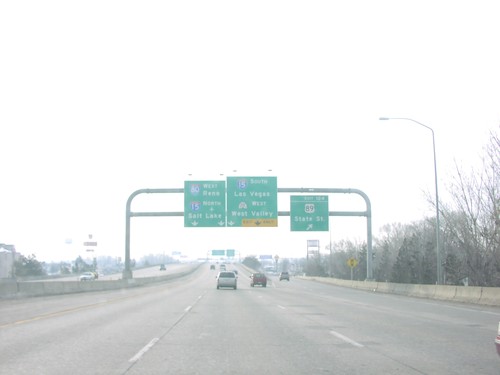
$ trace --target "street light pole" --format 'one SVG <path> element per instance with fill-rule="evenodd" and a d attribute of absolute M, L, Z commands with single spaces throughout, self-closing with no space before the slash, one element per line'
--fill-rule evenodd
<path fill-rule="evenodd" d="M 436 154 L 435 141 L 434 132 L 432 128 L 413 119 L 409 118 L 396 118 L 380 117 L 379 120 L 405 120 L 413 122 L 430 130 L 432 134 L 433 149 L 434 165 L 435 193 L 436 219 L 436 244 L 437 266 L 437 285 L 442 284 L 442 268 L 440 252 L 440 212 L 439 208 L 438 185 L 437 169 Z"/>

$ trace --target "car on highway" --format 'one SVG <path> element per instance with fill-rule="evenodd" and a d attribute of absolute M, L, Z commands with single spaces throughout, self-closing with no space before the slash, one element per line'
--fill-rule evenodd
<path fill-rule="evenodd" d="M 215 270 L 215 265 L 213 264 L 210 265 L 210 270 Z"/>
<path fill-rule="evenodd" d="M 91 272 L 85 272 L 81 274 L 79 278 L 80 281 L 91 281 L 96 279 L 96 277 L 95 273 Z"/>
<path fill-rule="evenodd" d="M 290 280 L 289 277 L 289 273 L 285 271 L 280 273 L 279 278 L 280 281 L 285 280 L 289 281 Z"/>
<path fill-rule="evenodd" d="M 218 289 L 222 288 L 220 287 L 237 289 L 237 276 L 234 272 L 230 271 L 220 271 L 216 277 L 217 284 L 217 289 Z"/>
<path fill-rule="evenodd" d="M 161 264 L 159 269 L 162 270 L 166 270 L 166 266 L 163 264 Z"/>
<path fill-rule="evenodd" d="M 265 274 L 263 273 L 252 273 L 250 276 L 250 286 L 253 287 L 256 285 L 261 285 L 259 286 L 266 287 L 267 285 L 267 278 Z"/>

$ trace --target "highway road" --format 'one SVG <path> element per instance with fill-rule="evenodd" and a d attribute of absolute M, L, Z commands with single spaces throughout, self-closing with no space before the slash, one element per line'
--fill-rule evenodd
<path fill-rule="evenodd" d="M 0 300 L 0 374 L 75 375 L 81 374 L 130 375 L 159 374 L 391 374 L 496 374 L 500 374 L 500 358 L 496 353 L 494 342 L 500 316 L 500 308 L 412 298 L 344 288 L 292 277 L 290 281 L 278 281 L 277 276 L 271 276 L 267 288 L 249 286 L 249 273 L 239 266 L 238 289 L 216 289 L 215 272 L 204 264 L 189 276 L 150 286 L 103 292 L 8 300 Z"/>

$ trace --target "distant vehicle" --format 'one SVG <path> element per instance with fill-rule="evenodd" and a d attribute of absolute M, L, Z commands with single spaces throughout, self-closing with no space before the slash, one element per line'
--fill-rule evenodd
<path fill-rule="evenodd" d="M 216 277 L 217 281 L 217 289 L 218 289 L 222 287 L 232 288 L 236 290 L 237 288 L 237 277 L 235 273 L 231 271 L 220 271 Z"/>
<path fill-rule="evenodd" d="M 226 269 L 226 265 L 225 264 L 221 264 L 220 267 L 220 269 L 221 271 L 225 271 Z"/>
<path fill-rule="evenodd" d="M 162 270 L 166 270 L 166 268 L 164 264 L 161 264 L 159 269 Z"/>
<path fill-rule="evenodd" d="M 96 279 L 95 273 L 91 272 L 85 272 L 81 274 L 79 278 L 80 281 L 91 281 Z"/>
<path fill-rule="evenodd" d="M 210 270 L 215 270 L 215 265 L 213 264 L 210 265 Z"/>
<path fill-rule="evenodd" d="M 282 281 L 280 280 L 285 280 L 289 281 L 290 280 L 289 277 L 289 273 L 287 272 L 281 272 L 279 276 L 279 280 Z"/>
<path fill-rule="evenodd" d="M 498 327 L 497 334 L 497 335 L 495 339 L 495 344 L 497 352 L 497 353 L 500 357 L 500 322 Z"/>
<path fill-rule="evenodd" d="M 276 272 L 276 270 L 274 266 L 264 266 L 264 271 L 267 273 L 275 274 Z"/>
<path fill-rule="evenodd" d="M 261 285 L 259 286 L 266 287 L 267 285 L 267 278 L 265 274 L 263 273 L 253 273 L 250 275 L 251 283 L 250 281 L 250 286 L 253 287 L 256 285 Z"/>

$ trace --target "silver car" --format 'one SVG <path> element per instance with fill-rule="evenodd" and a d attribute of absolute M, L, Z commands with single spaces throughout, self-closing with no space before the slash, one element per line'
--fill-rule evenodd
<path fill-rule="evenodd" d="M 220 271 L 216 277 L 217 283 L 217 290 L 221 287 L 225 287 L 230 288 L 237 289 L 237 277 L 235 273 L 231 271 Z"/>
<path fill-rule="evenodd" d="M 85 272 L 81 274 L 79 278 L 80 281 L 90 281 L 95 279 L 96 277 L 94 273 L 92 272 Z"/>

